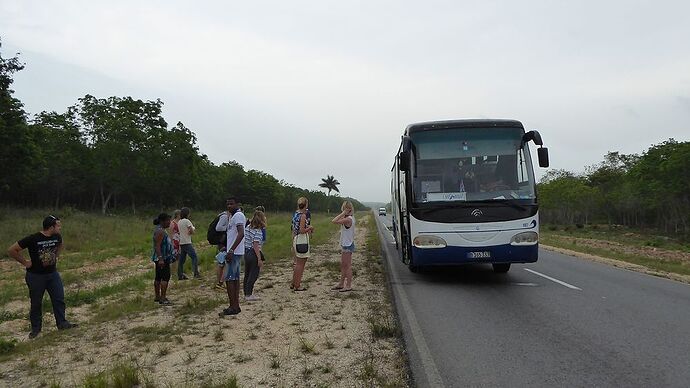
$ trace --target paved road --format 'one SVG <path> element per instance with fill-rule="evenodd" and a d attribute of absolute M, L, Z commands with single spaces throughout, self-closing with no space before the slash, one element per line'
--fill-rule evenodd
<path fill-rule="evenodd" d="M 390 217 L 377 217 L 397 310 L 401 320 L 415 385 L 419 387 L 510 386 L 543 386 L 690 387 L 690 286 L 672 281 L 542 250 L 538 263 L 513 266 L 508 274 L 494 274 L 489 265 L 437 269 L 414 275 L 399 260 L 391 233 L 385 228 L 390 226 Z"/>

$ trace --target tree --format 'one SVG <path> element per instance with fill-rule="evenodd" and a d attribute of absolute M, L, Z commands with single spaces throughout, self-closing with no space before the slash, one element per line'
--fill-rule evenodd
<path fill-rule="evenodd" d="M 13 74 L 21 70 L 25 67 L 19 60 L 18 55 L 8 59 L 3 58 L 0 52 L 0 143 L 4 147 L 0 155 L 0 164 L 2 171 L 0 175 L 0 200 L 10 195 L 15 199 L 23 198 L 20 194 L 21 188 L 25 182 L 34 180 L 40 172 L 38 156 L 39 152 L 34 141 L 36 137 L 32 135 L 26 121 L 26 115 L 21 101 L 13 96 L 14 91 L 10 88 L 13 81 Z M 0 40 L 0 50 L 2 45 Z"/>
<path fill-rule="evenodd" d="M 330 196 L 331 191 L 335 191 L 339 193 L 339 190 L 337 186 L 341 184 L 334 177 L 334 176 L 329 175 L 328 174 L 326 178 L 322 178 L 322 183 L 319 184 L 319 186 L 328 190 L 328 196 Z"/>

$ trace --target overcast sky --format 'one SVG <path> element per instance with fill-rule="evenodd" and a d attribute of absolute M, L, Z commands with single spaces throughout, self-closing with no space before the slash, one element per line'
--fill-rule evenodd
<path fill-rule="evenodd" d="M 30 114 L 45 110 L 63 111 L 87 93 L 100 97 L 115 95 L 164 100 L 164 116 L 171 126 L 180 120 L 197 134 L 200 149 L 216 164 L 235 159 L 249 169 L 259 169 L 302 187 L 316 189 L 321 178 L 332 173 L 341 183 L 341 193 L 366 201 L 388 201 L 389 171 L 403 128 L 411 122 L 458 118 L 511 118 L 521 120 L 528 129 L 538 129 L 550 150 L 551 167 L 580 171 L 599 161 L 608 150 L 637 154 L 666 139 L 690 140 L 690 7 L 689 1 L 287 1 L 18 1 L 4 0 L 0 2 L 0 30 L 4 58 L 19 52 L 27 67 L 15 77 L 14 89 Z M 262 147 L 246 147 L 254 141 Z"/>

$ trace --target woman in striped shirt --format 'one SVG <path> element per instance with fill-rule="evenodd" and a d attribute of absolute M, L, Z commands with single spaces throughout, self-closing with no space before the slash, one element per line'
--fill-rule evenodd
<path fill-rule="evenodd" d="M 254 286 L 257 280 L 264 261 L 261 251 L 264 242 L 263 235 L 263 231 L 267 223 L 265 213 L 261 211 L 256 210 L 249 224 L 245 229 L 244 245 L 245 249 L 244 259 L 245 263 L 245 270 L 243 288 L 245 299 L 247 301 L 255 301 L 260 299 L 254 292 Z"/>

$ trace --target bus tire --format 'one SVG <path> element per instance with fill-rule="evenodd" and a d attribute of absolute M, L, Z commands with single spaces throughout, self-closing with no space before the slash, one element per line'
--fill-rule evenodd
<path fill-rule="evenodd" d="M 509 263 L 499 263 L 495 264 L 492 264 L 493 268 L 493 271 L 496 273 L 507 273 L 509 270 L 511 266 L 511 264 Z"/>

